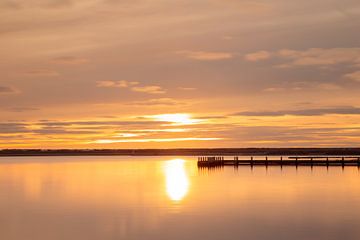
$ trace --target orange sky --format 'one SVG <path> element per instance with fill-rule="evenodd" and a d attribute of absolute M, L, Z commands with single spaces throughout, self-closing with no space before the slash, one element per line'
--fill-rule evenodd
<path fill-rule="evenodd" d="M 0 148 L 153 148 L 190 147 L 330 147 L 357 146 L 360 141 L 360 102 L 359 98 L 360 78 L 360 3 L 356 0 L 322 0 L 299 2 L 280 0 L 267 1 L 225 0 L 172 1 L 122 0 L 1 0 L 0 5 Z"/>

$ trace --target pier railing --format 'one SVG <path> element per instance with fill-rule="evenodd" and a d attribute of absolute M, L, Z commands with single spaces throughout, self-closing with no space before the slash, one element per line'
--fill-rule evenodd
<path fill-rule="evenodd" d="M 341 167 L 350 166 L 356 166 L 360 167 L 360 156 L 299 156 L 277 157 L 278 158 L 272 157 L 271 160 L 268 156 L 260 157 L 244 157 L 235 156 L 232 158 L 226 158 L 222 156 L 207 156 L 203 157 L 198 157 L 198 167 L 207 167 L 230 166 L 328 166 L 343 166 Z"/>

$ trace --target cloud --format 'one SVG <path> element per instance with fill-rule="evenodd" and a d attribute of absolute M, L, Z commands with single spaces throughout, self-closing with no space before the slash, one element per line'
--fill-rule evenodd
<path fill-rule="evenodd" d="M 269 87 L 271 88 L 267 88 L 262 91 L 266 92 L 279 92 L 284 91 L 287 89 L 280 87 Z"/>
<path fill-rule="evenodd" d="M 287 115 L 300 116 L 317 116 L 333 114 L 346 115 L 356 114 L 356 115 L 360 114 L 360 108 L 354 107 L 341 107 L 337 108 L 321 108 L 313 109 L 291 110 L 269 111 L 249 111 L 239 112 L 232 115 L 233 116 L 283 116 Z"/>
<path fill-rule="evenodd" d="M 190 87 L 178 87 L 179 90 L 188 91 L 193 91 L 197 89 L 198 88 Z"/>
<path fill-rule="evenodd" d="M 218 52 L 198 51 L 177 51 L 176 53 L 184 57 L 195 60 L 204 61 L 211 61 L 224 60 L 233 58 L 233 54 L 228 52 Z"/>
<path fill-rule="evenodd" d="M 44 7 L 54 8 L 63 7 L 69 7 L 73 5 L 74 3 L 74 1 L 72 0 L 50 0 L 49 2 L 48 0 L 46 4 L 44 4 Z"/>
<path fill-rule="evenodd" d="M 45 128 L 33 130 L 31 132 L 36 134 L 47 135 L 66 135 L 70 134 L 79 135 L 83 134 L 88 135 L 95 134 L 99 134 L 99 131 L 80 130 L 67 130 L 69 129 L 54 127 L 56 128 L 50 127 L 52 128 Z"/>
<path fill-rule="evenodd" d="M 139 143 L 158 142 L 172 142 L 191 141 L 212 141 L 221 140 L 224 138 L 219 138 L 213 137 L 215 138 L 195 137 L 189 137 L 185 138 L 160 138 L 154 139 L 156 138 L 150 139 L 145 138 L 137 139 L 123 139 L 119 140 L 115 139 L 100 139 L 93 142 L 95 143 L 103 144 L 120 143 Z"/>
<path fill-rule="evenodd" d="M 5 94 L 15 94 L 20 92 L 18 90 L 11 87 L 5 86 L 0 86 L 0 95 Z"/>
<path fill-rule="evenodd" d="M 53 63 L 63 65 L 80 65 L 89 62 L 89 60 L 85 58 L 81 58 L 70 56 L 63 56 L 61 57 L 54 58 L 50 61 Z"/>
<path fill-rule="evenodd" d="M 197 119 L 207 120 L 216 119 L 226 119 L 227 117 L 228 116 L 212 115 L 214 116 L 208 115 L 210 116 L 205 116 L 197 117 Z"/>
<path fill-rule="evenodd" d="M 25 75 L 31 76 L 42 77 L 53 77 L 61 75 L 56 71 L 55 70 L 43 69 L 33 69 L 35 70 L 30 70 L 26 72 L 25 71 Z"/>
<path fill-rule="evenodd" d="M 275 67 L 279 68 L 310 67 L 314 67 L 326 69 L 332 67 L 336 65 L 344 65 L 345 67 L 356 68 L 360 68 L 360 48 L 309 48 L 311 49 L 302 50 L 282 49 L 282 50 L 271 52 L 264 51 L 260 51 L 252 53 L 245 55 L 245 59 L 249 61 L 255 62 L 271 58 L 284 61 Z M 324 83 L 316 86 L 324 90 L 336 90 L 344 88 L 338 84 L 334 83 Z M 345 74 L 344 78 L 355 81 L 360 82 L 360 71 L 354 71 L 356 72 Z"/>
<path fill-rule="evenodd" d="M 12 122 L 3 122 L 5 123 L 0 123 L 0 134 L 18 133 L 25 133 L 29 131 L 26 127 L 28 125 L 24 123 Z"/>
<path fill-rule="evenodd" d="M 135 92 L 138 92 L 152 94 L 163 94 L 167 92 L 159 86 L 138 86 L 136 87 L 132 87 L 131 90 Z"/>
<path fill-rule="evenodd" d="M 287 67 L 310 66 L 320 66 L 318 67 L 330 66 L 338 64 L 348 64 L 360 67 L 360 48 L 309 48 L 311 49 L 301 50 L 284 49 L 274 52 L 261 51 L 247 54 L 245 58 L 250 61 L 258 61 L 267 59 L 271 57 L 275 57 L 289 61 L 279 66 L 282 67 Z"/>
<path fill-rule="evenodd" d="M 3 9 L 18 9 L 22 7 L 17 3 L 17 2 L 9 0 L 2 0 L 0 3 L 0 10 Z"/>
<path fill-rule="evenodd" d="M 41 134 L 93 134 L 105 131 L 103 130 L 112 131 L 119 130 L 119 128 L 126 128 L 129 132 L 133 129 L 138 130 L 138 129 L 149 128 L 159 129 L 165 124 L 170 124 L 171 122 L 167 121 L 147 120 L 115 121 L 101 121 L 103 120 L 95 121 L 58 121 L 44 120 L 32 122 L 28 121 L 12 122 L 0 122 L 0 134 L 16 133 Z"/>
<path fill-rule="evenodd" d="M 159 124 L 163 124 L 165 122 L 157 121 L 53 121 L 43 120 L 39 122 L 34 124 L 34 125 L 43 126 L 72 126 L 76 125 L 85 127 L 88 126 L 107 126 L 111 127 L 122 126 L 128 126 L 126 127 L 133 126 L 151 126 Z"/>
<path fill-rule="evenodd" d="M 66 7 L 71 6 L 75 3 L 71 0 L 47 0 L 39 1 L 19 0 L 13 1 L 15 0 L 1 0 L 4 2 L 0 2 L 0 8 L 11 9 L 19 9 L 40 8 L 45 8 L 43 9 L 53 8 L 55 9 L 61 7 Z"/>
<path fill-rule="evenodd" d="M 39 108 L 29 107 L 9 107 L 11 108 L 6 108 L 7 111 L 14 112 L 22 112 L 31 111 L 35 111 L 39 110 Z"/>
<path fill-rule="evenodd" d="M 296 147 L 303 146 L 307 147 L 316 145 L 317 146 L 329 146 L 333 145 L 340 146 L 350 146 L 354 144 L 353 136 L 359 136 L 360 128 L 353 127 L 335 128 L 315 128 L 278 126 L 240 126 L 238 127 L 233 127 L 219 133 L 218 136 L 226 138 L 241 139 L 241 143 L 242 143 L 248 146 L 250 145 L 257 146 L 266 144 L 266 146 L 281 146 L 290 147 L 288 146 Z"/>
<path fill-rule="evenodd" d="M 330 91 L 343 89 L 343 87 L 337 84 L 333 83 L 320 83 L 319 85 L 318 83 L 318 88 L 321 88 L 319 89 Z"/>
<path fill-rule="evenodd" d="M 313 48 L 303 51 L 289 50 L 287 49 L 281 50 L 276 54 L 280 57 L 291 60 L 292 61 L 286 65 L 290 66 L 329 66 L 337 64 L 345 63 L 349 64 L 358 65 L 360 64 L 360 48 L 332 48 L 328 49 L 320 48 Z"/>
<path fill-rule="evenodd" d="M 360 71 L 355 71 L 357 72 L 350 73 L 345 75 L 345 77 L 351 80 L 358 82 L 360 82 Z"/>
<path fill-rule="evenodd" d="M 127 88 L 131 86 L 133 86 L 139 84 L 138 82 L 132 81 L 121 80 L 119 81 L 97 81 L 96 84 L 97 87 L 106 87 L 123 88 Z"/>
<path fill-rule="evenodd" d="M 263 89 L 263 92 L 269 92 L 267 93 L 277 92 L 288 93 L 288 91 L 298 91 L 296 92 L 302 91 L 306 89 L 313 90 L 330 91 L 334 91 L 344 89 L 344 88 L 339 81 L 339 83 L 335 82 L 331 82 L 311 81 L 307 82 L 303 81 L 290 81 L 292 82 L 287 82 L 283 84 L 276 84 L 275 86 L 271 86 Z"/>
<path fill-rule="evenodd" d="M 121 81 L 97 81 L 96 84 L 97 87 L 117 88 L 127 88 L 134 92 L 138 92 L 152 94 L 161 94 L 166 93 L 166 92 L 162 87 L 154 85 L 146 86 L 138 86 L 139 82 L 133 81 L 119 80 Z"/>
<path fill-rule="evenodd" d="M 267 51 L 257 51 L 259 52 L 250 53 L 245 55 L 245 59 L 248 61 L 255 62 L 257 61 L 269 59 L 271 57 L 271 53 Z"/>
<path fill-rule="evenodd" d="M 155 99 L 151 99 L 142 101 L 138 101 L 130 102 L 129 105 L 144 106 L 172 106 L 181 105 L 185 105 L 185 103 L 171 98 L 159 98 Z"/>

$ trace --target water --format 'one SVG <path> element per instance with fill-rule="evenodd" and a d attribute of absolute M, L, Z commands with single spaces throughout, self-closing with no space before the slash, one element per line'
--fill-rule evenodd
<path fill-rule="evenodd" d="M 327 239 L 360 239 L 360 173 L 357 167 L 334 167 L 327 169 L 323 167 L 283 167 L 253 167 L 226 168 L 209 170 L 197 168 L 195 158 L 185 157 L 28 157 L 24 158 L 0 158 L 0 240 L 68 240 L 147 239 L 186 240 L 253 239 Z"/>

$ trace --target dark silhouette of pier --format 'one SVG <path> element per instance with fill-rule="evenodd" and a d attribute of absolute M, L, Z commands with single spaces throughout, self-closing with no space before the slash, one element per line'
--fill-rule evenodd
<path fill-rule="evenodd" d="M 261 158 L 257 157 L 256 159 L 253 157 L 242 157 L 236 156 L 232 158 L 226 158 L 222 156 L 214 156 L 212 157 L 207 156 L 203 157 L 198 157 L 198 167 L 208 167 L 231 166 L 297 166 L 335 166 L 339 166 L 343 167 L 348 166 L 356 166 L 360 167 L 360 156 L 296 156 L 280 157 L 276 158 L 272 157 L 271 160 L 267 155 Z"/>

